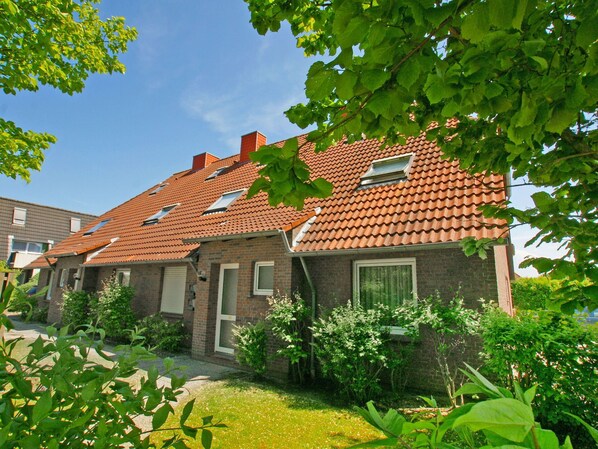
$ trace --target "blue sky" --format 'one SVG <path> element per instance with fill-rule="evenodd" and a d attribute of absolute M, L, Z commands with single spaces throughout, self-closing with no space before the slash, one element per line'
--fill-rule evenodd
<path fill-rule="evenodd" d="M 103 16 L 124 16 L 128 24 L 137 28 L 140 35 L 121 59 L 127 67 L 126 75 L 95 75 L 90 77 L 83 93 L 69 96 L 45 87 L 36 93 L 22 92 L 14 96 L 0 95 L 0 115 L 26 129 L 49 132 L 59 139 L 48 152 L 41 172 L 33 172 L 30 184 L 0 176 L 0 196 L 95 214 L 101 214 L 178 171 L 190 167 L 193 155 L 206 151 L 221 157 L 238 152 L 241 135 L 258 129 L 272 142 L 297 134 L 301 131 L 285 119 L 283 112 L 292 105 L 304 100 L 304 80 L 311 61 L 304 58 L 288 30 L 261 36 L 250 26 L 248 7 L 240 0 L 126 0 L 104 0 L 100 6 Z M 531 235 L 529 230 L 519 228 L 513 235 L 518 261 L 528 254 L 550 254 L 555 248 L 524 250 L 523 244 Z M 514 198 L 518 204 L 530 205 L 529 190 L 514 189 Z"/>

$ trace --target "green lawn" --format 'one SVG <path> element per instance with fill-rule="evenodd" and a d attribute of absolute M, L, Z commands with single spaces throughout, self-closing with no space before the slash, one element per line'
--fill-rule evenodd
<path fill-rule="evenodd" d="M 214 428 L 213 448 L 232 449 L 276 449 L 345 448 L 357 443 L 383 437 L 350 409 L 336 407 L 325 402 L 322 395 L 296 389 L 292 391 L 268 384 L 259 384 L 240 379 L 230 379 L 210 383 L 195 391 L 189 399 L 196 398 L 195 408 L 187 424 L 200 426 L 202 416 L 214 415 L 214 421 L 220 421 L 226 424 L 227 428 Z M 166 425 L 176 426 L 176 419 Z M 177 410 L 182 411 L 183 403 Z M 199 441 L 196 447 L 201 447 Z"/>

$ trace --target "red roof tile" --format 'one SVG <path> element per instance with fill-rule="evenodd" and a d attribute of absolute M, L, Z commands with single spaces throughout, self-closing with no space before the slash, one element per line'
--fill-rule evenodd
<path fill-rule="evenodd" d="M 328 199 L 307 199 L 303 212 L 287 207 L 270 208 L 264 192 L 248 200 L 244 192 L 225 212 L 202 215 L 223 193 L 248 188 L 257 176 L 257 167 L 251 163 L 239 163 L 237 155 L 214 162 L 203 170 L 178 172 L 161 183 L 168 185 L 154 195 L 149 195 L 157 185 L 104 214 L 87 228 L 58 244 L 46 254 L 52 256 L 84 253 L 106 247 L 87 263 L 96 265 L 183 259 L 199 247 L 199 243 L 183 243 L 191 240 L 212 239 L 225 236 L 283 230 L 304 226 L 307 220 L 314 217 L 313 222 L 293 249 L 297 252 L 307 252 L 344 249 L 357 249 L 454 242 L 470 236 L 497 238 L 503 233 L 502 222 L 484 219 L 478 208 L 481 204 L 502 202 L 505 198 L 504 182 L 502 176 L 472 177 L 458 168 L 458 163 L 442 160 L 439 148 L 422 136 L 409 139 L 405 146 L 398 145 L 381 150 L 379 142 L 372 140 L 338 145 L 316 155 L 311 144 L 305 146 L 301 154 L 311 168 L 313 177 L 324 177 L 334 184 L 334 194 Z M 369 169 L 373 160 L 415 152 L 408 179 L 400 182 L 360 187 L 361 176 Z M 179 204 L 155 224 L 143 226 L 143 221 L 164 207 L 173 204 Z M 111 220 L 92 235 L 84 236 L 84 232 L 100 221 Z M 230 167 L 213 179 L 205 180 L 213 171 L 226 166 Z"/>

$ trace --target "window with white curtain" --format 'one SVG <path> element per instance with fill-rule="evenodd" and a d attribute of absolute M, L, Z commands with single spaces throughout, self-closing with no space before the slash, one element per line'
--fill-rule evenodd
<path fill-rule="evenodd" d="M 416 296 L 416 267 L 414 258 L 406 258 L 402 259 L 382 259 L 353 261 L 353 288 L 355 303 L 361 305 L 368 310 L 380 304 L 393 308 L 401 305 L 406 301 L 413 300 Z M 402 333 L 402 329 L 392 327 L 391 333 Z"/>

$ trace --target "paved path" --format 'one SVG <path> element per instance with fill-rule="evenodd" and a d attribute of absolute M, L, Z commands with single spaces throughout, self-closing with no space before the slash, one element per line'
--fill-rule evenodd
<path fill-rule="evenodd" d="M 187 382 L 183 388 L 184 392 L 177 397 L 177 403 L 184 402 L 185 398 L 198 389 L 207 382 L 224 378 L 239 371 L 229 367 L 226 367 L 203 361 L 193 359 L 187 355 L 178 354 L 170 356 L 174 361 L 174 366 L 181 369 L 182 373 L 186 376 Z M 28 340 L 35 340 L 40 336 L 47 339 L 47 333 L 44 326 L 36 323 L 28 323 L 21 320 L 17 315 L 9 314 L 10 318 L 15 328 L 5 334 L 5 338 L 18 337 L 22 337 Z M 160 372 L 163 372 L 162 359 L 158 358 L 154 361 L 142 362 L 140 369 L 135 378 L 139 378 L 146 375 L 147 369 L 153 365 L 157 366 Z M 138 424 L 145 430 L 151 429 L 151 417 L 140 417 Z M 106 345 L 104 352 L 110 356 L 115 355 L 115 350 L 113 346 Z M 168 385 L 171 380 L 167 377 L 161 377 L 161 382 Z M 100 363 L 105 363 L 98 355 L 97 360 Z"/>

